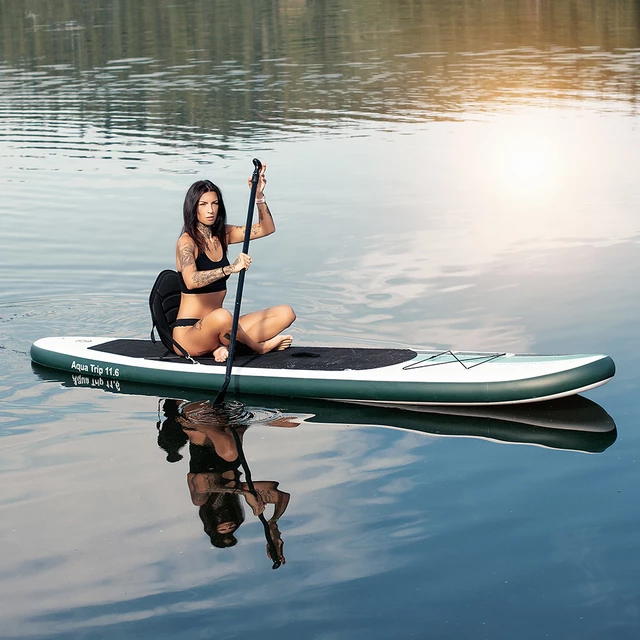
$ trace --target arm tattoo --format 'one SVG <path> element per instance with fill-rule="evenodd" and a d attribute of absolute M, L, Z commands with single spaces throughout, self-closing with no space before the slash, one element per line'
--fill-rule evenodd
<path fill-rule="evenodd" d="M 272 216 L 267 204 L 264 202 L 264 208 L 258 207 L 258 212 L 259 222 L 252 225 L 251 232 L 251 239 L 256 237 L 260 234 L 262 224 L 265 218 L 265 214 L 267 215 L 273 224 Z"/>
<path fill-rule="evenodd" d="M 191 265 L 195 265 L 195 259 L 193 247 L 185 244 L 180 248 L 179 253 L 179 260 L 180 266 L 182 271 L 187 267 Z"/>
<path fill-rule="evenodd" d="M 193 275 L 193 282 L 198 289 L 212 283 L 225 277 L 226 276 L 222 268 L 204 271 L 198 271 L 196 267 L 196 271 Z M 195 255 L 193 245 L 185 244 L 179 249 L 179 260 L 181 271 L 184 271 L 185 268 L 193 265 L 195 268 Z"/>
<path fill-rule="evenodd" d="M 218 269 L 203 271 L 196 271 L 193 276 L 193 281 L 197 286 L 199 288 L 206 286 L 227 276 L 223 273 L 223 268 L 218 268 Z"/>

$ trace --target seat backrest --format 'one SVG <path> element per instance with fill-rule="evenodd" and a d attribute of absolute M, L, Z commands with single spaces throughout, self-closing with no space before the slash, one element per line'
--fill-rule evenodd
<path fill-rule="evenodd" d="M 184 351 L 172 338 L 172 332 L 177 316 L 180 304 L 181 293 L 179 276 L 176 271 L 168 269 L 160 272 L 151 290 L 149 298 L 149 304 L 152 320 L 151 338 L 155 341 L 153 333 L 155 327 L 164 346 L 174 355 L 174 344 Z"/>

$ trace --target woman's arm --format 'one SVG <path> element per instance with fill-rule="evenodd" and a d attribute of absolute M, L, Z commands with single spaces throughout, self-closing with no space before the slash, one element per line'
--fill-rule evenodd
<path fill-rule="evenodd" d="M 205 488 L 197 486 L 199 484 L 197 476 L 199 474 L 189 473 L 187 475 L 187 482 L 192 501 L 195 506 L 202 506 L 206 503 L 211 492 Z"/>
<path fill-rule="evenodd" d="M 274 512 L 269 521 L 277 521 L 285 511 L 289 503 L 291 497 L 289 493 L 282 491 L 278 488 L 279 483 L 274 481 L 255 481 L 254 487 L 260 503 L 265 505 L 270 504 L 274 504 Z M 243 489 L 247 483 L 242 483 Z"/>
<path fill-rule="evenodd" d="M 262 167 L 259 177 L 256 195 L 256 204 L 258 212 L 258 222 L 252 225 L 250 239 L 255 239 L 268 236 L 275 232 L 275 224 L 264 195 L 264 189 L 266 185 L 266 179 L 264 174 L 266 170 L 266 162 Z M 242 226 L 226 225 L 226 231 L 229 244 L 242 243 L 244 240 L 246 225 Z M 251 178 L 248 183 L 251 184 Z"/>
<path fill-rule="evenodd" d="M 186 286 L 189 290 L 203 287 L 214 282 L 248 267 L 251 260 L 247 254 L 241 253 L 232 265 L 210 270 L 198 271 L 196 265 L 196 245 L 192 238 L 185 234 L 179 239 L 176 250 L 176 260 L 178 269 L 181 273 Z"/>
<path fill-rule="evenodd" d="M 265 201 L 257 204 L 258 212 L 258 223 L 252 223 L 250 239 L 255 239 L 268 236 L 275 232 L 275 224 L 267 203 Z M 227 225 L 226 229 L 229 244 L 242 243 L 244 240 L 246 225 L 240 226 Z"/>

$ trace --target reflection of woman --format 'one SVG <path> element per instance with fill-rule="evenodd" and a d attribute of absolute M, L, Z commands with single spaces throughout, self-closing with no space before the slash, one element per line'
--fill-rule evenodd
<path fill-rule="evenodd" d="M 238 490 L 240 475 L 239 469 L 240 461 L 236 454 L 234 460 L 228 461 L 219 456 L 213 446 L 205 446 L 191 442 L 189 447 L 190 455 L 190 466 L 187 481 L 193 505 L 199 506 L 199 516 L 203 523 L 205 532 L 209 536 L 212 545 L 221 548 L 233 546 L 238 542 L 233 534 L 243 522 L 245 518 Z M 193 429 L 185 426 L 182 418 L 178 419 L 188 438 Z"/>
<path fill-rule="evenodd" d="M 175 400 L 164 400 L 163 410 L 166 418 L 159 428 L 158 443 L 167 453 L 167 460 L 174 461 L 181 459 L 179 450 L 189 441 L 190 465 L 187 482 L 193 504 L 199 507 L 199 514 L 212 545 L 219 547 L 229 547 L 237 544 L 235 533 L 244 520 L 244 513 L 240 497 L 241 495 L 257 517 L 263 513 L 268 505 L 273 505 L 273 513 L 267 522 L 269 532 L 274 544 L 277 558 L 273 557 L 268 544 L 267 553 L 272 560 L 284 563 L 283 543 L 276 523 L 288 506 L 290 494 L 279 489 L 276 481 L 255 481 L 251 491 L 247 482 L 241 482 L 240 459 L 232 431 L 234 429 L 240 441 L 248 427 L 247 423 L 234 425 L 221 409 L 205 401 L 188 403 Z M 269 425 L 285 427 L 298 426 L 296 421 L 286 417 L 279 417 L 268 422 Z"/>
<path fill-rule="evenodd" d="M 245 226 L 226 225 L 226 212 L 220 188 L 206 179 L 193 183 L 186 194 L 183 208 L 184 226 L 176 247 L 176 263 L 182 291 L 179 311 L 173 332 L 173 338 L 192 355 L 212 354 L 215 360 L 223 363 L 228 357 L 229 336 L 232 325 L 232 315 L 222 307 L 226 293 L 228 276 L 249 268 L 251 258 L 242 252 L 231 265 L 227 257 L 227 245 L 244 242 Z M 292 343 L 292 336 L 280 333 L 292 324 L 296 315 L 289 305 L 278 305 L 264 310 L 252 312 L 239 317 L 237 339 L 258 354 L 287 348 Z M 251 227 L 251 240 L 267 236 L 275 232 L 275 226 L 263 193 L 266 182 L 263 165 L 258 181 L 256 201 L 259 221 Z"/>

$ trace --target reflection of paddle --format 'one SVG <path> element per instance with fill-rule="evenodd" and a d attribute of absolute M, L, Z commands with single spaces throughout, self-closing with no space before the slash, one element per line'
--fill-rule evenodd
<path fill-rule="evenodd" d="M 251 473 L 244 454 L 240 438 L 235 428 L 229 423 L 227 425 L 233 436 L 236 446 L 238 455 L 245 474 L 245 479 L 251 493 L 258 499 L 258 495 L 252 480 Z M 280 567 L 282 563 L 280 558 L 270 530 L 268 521 L 261 512 L 258 516 L 263 525 L 265 536 L 270 554 L 270 556 L 273 561 L 272 569 L 276 569 Z"/>
<path fill-rule="evenodd" d="M 243 288 L 246 270 L 242 269 L 238 275 L 238 281 L 234 308 L 234 312 L 228 352 L 228 356 L 224 381 L 214 401 L 214 405 L 221 404 L 224 400 L 230 381 L 236 342 Z M 253 158 L 254 169 L 251 180 L 251 187 L 242 253 L 248 253 L 253 215 L 260 172 L 262 165 L 258 159 Z"/>

